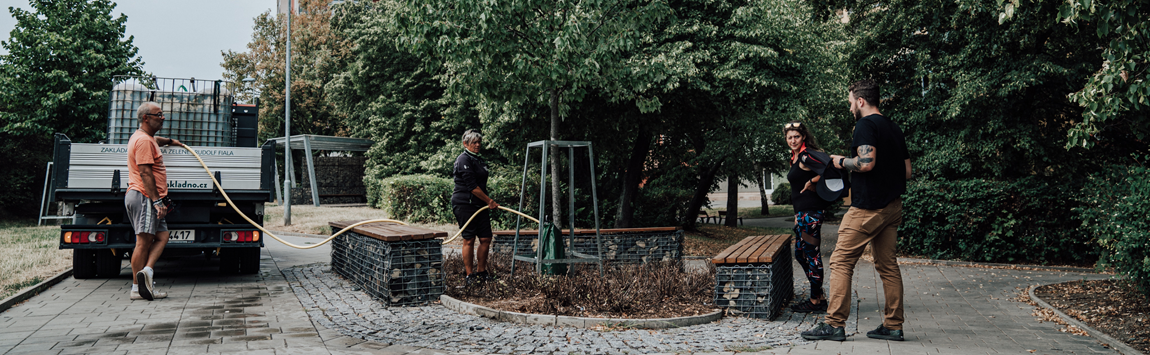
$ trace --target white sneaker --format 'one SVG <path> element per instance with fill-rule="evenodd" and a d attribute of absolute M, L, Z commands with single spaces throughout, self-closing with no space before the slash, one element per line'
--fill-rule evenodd
<path fill-rule="evenodd" d="M 154 283 L 150 273 L 144 271 L 148 269 L 143 269 L 136 273 L 136 280 L 139 286 L 138 291 L 139 295 L 144 299 L 149 300 L 153 300 L 154 298 L 152 294 L 154 290 Z"/>
<path fill-rule="evenodd" d="M 153 299 L 162 299 L 167 297 L 167 293 L 160 291 L 153 291 L 152 293 Z M 144 299 L 140 293 L 136 291 L 130 291 L 130 300 L 142 300 Z"/>

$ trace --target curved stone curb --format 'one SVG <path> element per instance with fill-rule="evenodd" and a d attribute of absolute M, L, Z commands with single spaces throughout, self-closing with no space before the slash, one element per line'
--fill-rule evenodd
<path fill-rule="evenodd" d="M 1091 327 L 1080 321 L 1062 312 L 1036 296 L 1034 290 L 1039 287 L 1044 285 L 1033 285 L 1028 289 L 1028 294 L 1031 300 L 1043 307 L 1051 310 L 1065 321 L 1074 326 L 1085 331 L 1091 336 L 1105 343 L 1110 347 L 1126 355 L 1142 355 L 1143 353 L 1108 335 Z"/>
<path fill-rule="evenodd" d="M 722 310 L 703 315 L 673 318 L 631 319 L 593 318 L 549 315 L 529 314 L 503 311 L 464 302 L 446 295 L 440 295 L 440 301 L 444 307 L 461 313 L 470 314 L 505 322 L 536 325 L 561 326 L 580 328 L 593 328 L 599 326 L 616 326 L 622 328 L 657 329 L 675 328 L 708 323 L 719 320 L 722 316 Z"/>
<path fill-rule="evenodd" d="M 918 264 L 929 264 L 947 266 L 993 267 L 1013 267 L 1037 270 L 1054 271 L 1092 273 L 1098 273 L 1094 269 L 1090 268 L 1032 265 L 997 263 L 988 263 L 961 261 L 930 259 L 904 258 L 897 258 L 898 262 Z"/>
<path fill-rule="evenodd" d="M 71 276 L 73 272 L 73 268 L 68 268 L 68 269 L 48 279 L 37 284 L 24 289 L 14 295 L 7 298 L 0 302 L 0 313 L 7 310 L 18 303 L 33 297 L 48 288 Z"/>

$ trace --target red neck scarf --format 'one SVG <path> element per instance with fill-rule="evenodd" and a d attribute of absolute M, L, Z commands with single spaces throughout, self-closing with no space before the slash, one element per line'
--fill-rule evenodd
<path fill-rule="evenodd" d="M 806 149 L 805 140 L 801 145 L 800 149 L 796 151 L 792 151 L 792 164 L 797 161 L 798 157 L 798 155 L 805 151 Z"/>

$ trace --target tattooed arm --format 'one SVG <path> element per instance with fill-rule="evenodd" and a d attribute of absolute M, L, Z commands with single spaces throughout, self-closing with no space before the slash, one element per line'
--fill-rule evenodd
<path fill-rule="evenodd" d="M 874 168 L 877 154 L 875 147 L 867 145 L 862 145 L 857 148 L 858 157 L 852 158 L 846 158 L 842 156 L 832 155 L 832 161 L 836 168 L 845 169 L 854 172 L 868 172 Z"/>

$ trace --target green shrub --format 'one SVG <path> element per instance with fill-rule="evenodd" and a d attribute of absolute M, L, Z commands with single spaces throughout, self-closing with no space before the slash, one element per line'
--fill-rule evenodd
<path fill-rule="evenodd" d="M 1143 294 L 1150 295 L 1150 221 L 1146 220 L 1150 212 L 1150 169 L 1141 166 L 1135 167 L 1116 166 L 1089 177 L 1085 190 L 1093 192 L 1092 196 L 1083 195 L 1081 201 L 1087 205 L 1076 210 L 1081 213 L 1083 229 L 1092 234 L 1101 249 L 1098 267 L 1113 267 L 1120 273 L 1127 276 Z"/>
<path fill-rule="evenodd" d="M 931 258 L 994 262 L 1028 261 L 1042 263 L 1069 263 L 1080 264 L 1093 262 L 1097 257 L 1097 249 L 1079 228 L 1082 222 L 1073 209 L 1078 206 L 1075 197 L 1079 191 L 1070 180 L 1049 181 L 1042 177 L 1032 176 L 1013 181 L 994 181 L 977 179 L 948 181 L 908 181 L 908 189 L 904 197 L 903 223 L 900 229 L 899 247 L 902 252 Z"/>
<path fill-rule="evenodd" d="M 380 180 L 376 183 L 368 184 L 365 178 L 365 182 L 369 187 L 369 202 L 372 206 L 381 208 L 390 218 L 409 222 L 428 223 L 454 223 L 455 219 L 452 212 L 450 200 L 454 184 L 451 179 L 437 177 L 429 175 L 401 175 Z"/>
<path fill-rule="evenodd" d="M 780 183 L 773 191 L 771 195 L 771 200 L 774 204 L 779 205 L 792 205 L 791 196 L 791 188 L 789 183 Z"/>

